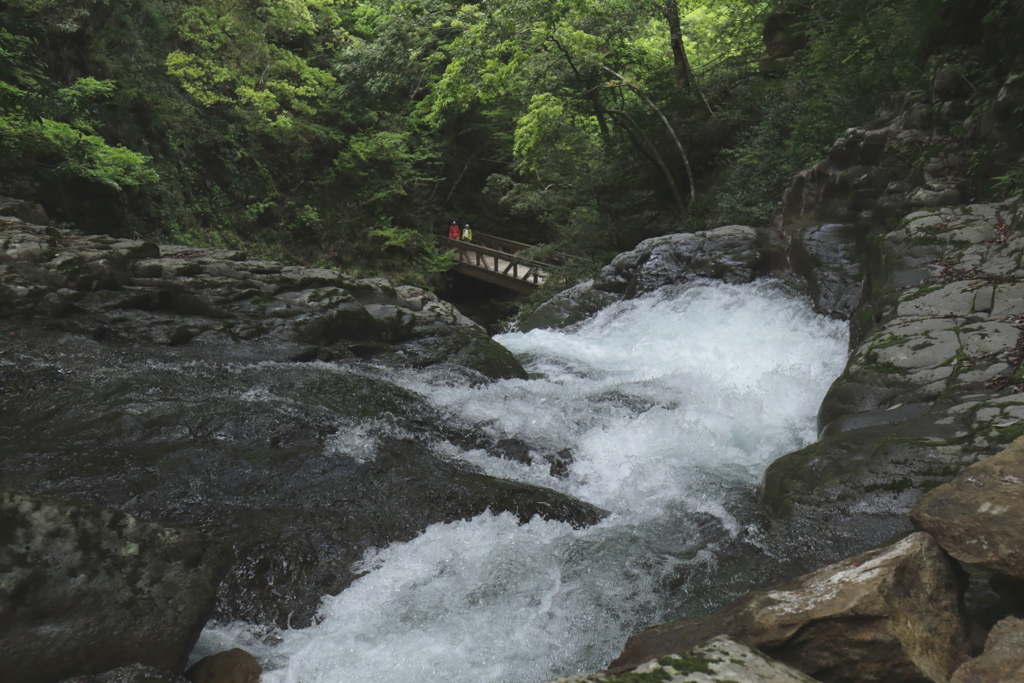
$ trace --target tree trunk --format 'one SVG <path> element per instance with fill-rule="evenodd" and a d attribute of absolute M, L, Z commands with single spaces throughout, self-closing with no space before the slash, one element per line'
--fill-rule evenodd
<path fill-rule="evenodd" d="M 678 0 L 663 0 L 662 6 L 663 14 L 668 24 L 670 33 L 670 42 L 674 63 L 674 72 L 677 85 L 683 92 L 689 92 L 694 84 L 694 77 L 686 53 L 682 37 Z"/>
<path fill-rule="evenodd" d="M 607 113 L 620 116 L 627 120 L 642 138 L 642 143 L 627 126 L 623 128 L 635 146 L 661 169 L 666 178 L 678 206 L 681 214 L 685 213 L 685 202 L 671 171 L 660 155 L 656 147 L 647 137 L 639 125 L 625 111 L 606 109 Z"/>
<path fill-rule="evenodd" d="M 620 74 L 606 66 L 602 65 L 602 69 L 616 77 L 622 84 L 631 90 L 659 116 L 673 140 L 682 158 L 690 187 L 690 197 L 691 201 L 695 200 L 695 182 L 690 162 L 686 152 L 674 129 L 665 115 L 646 94 Z"/>

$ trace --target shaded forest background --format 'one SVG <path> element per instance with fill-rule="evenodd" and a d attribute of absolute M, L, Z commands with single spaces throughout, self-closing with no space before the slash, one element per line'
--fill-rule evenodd
<path fill-rule="evenodd" d="M 0 4 L 0 193 L 41 202 L 53 217 L 85 231 L 201 245 L 241 247 L 255 256 L 330 265 L 358 275 L 387 274 L 401 281 L 432 285 L 449 264 L 431 239 L 455 219 L 481 231 L 541 245 L 530 255 L 563 263 L 547 290 L 565 287 L 646 237 L 731 223 L 765 224 L 791 175 L 818 159 L 841 130 L 866 121 L 895 94 L 924 91 L 938 65 L 956 63 L 972 86 L 971 106 L 990 105 L 1002 76 L 1021 65 L 1006 63 L 1001 46 L 1024 37 L 1023 0 L 798 0 L 782 6 L 750 0 L 492 0 L 463 4 L 434 0 L 7 0 Z M 975 178 L 978 194 L 1006 192 L 1024 176 L 1020 163 L 996 178 Z"/>

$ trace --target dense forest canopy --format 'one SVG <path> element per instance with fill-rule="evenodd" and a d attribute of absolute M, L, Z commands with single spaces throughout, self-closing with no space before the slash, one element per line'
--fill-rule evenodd
<path fill-rule="evenodd" d="M 562 254 L 565 271 L 550 284 L 555 288 L 648 236 L 732 222 L 764 223 L 790 175 L 815 159 L 840 130 L 867 119 L 892 91 L 922 89 L 930 73 L 925 58 L 940 35 L 955 47 L 958 35 L 1021 14 L 1018 0 L 988 3 L 965 21 L 961 4 L 940 0 L 799 0 L 781 7 L 756 0 L 490 0 L 465 4 L 431 0 L 5 0 L 0 9 L 0 193 L 41 201 L 55 217 L 87 230 L 208 244 L 239 245 L 258 255 L 320 262 L 363 273 L 388 272 L 422 284 L 448 265 L 431 238 L 456 218 L 484 231 L 543 245 L 535 255 Z M 765 61 L 765 40 L 774 30 L 791 43 L 797 57 Z M 978 70 L 995 68 L 979 56 Z"/>

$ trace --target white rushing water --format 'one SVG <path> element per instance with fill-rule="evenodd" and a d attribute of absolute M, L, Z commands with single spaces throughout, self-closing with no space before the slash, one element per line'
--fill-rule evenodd
<path fill-rule="evenodd" d="M 359 568 L 366 573 L 340 595 L 324 598 L 319 625 L 283 632 L 273 646 L 247 638 L 244 625 L 221 626 L 204 633 L 204 649 L 214 650 L 240 643 L 264 659 L 266 683 L 531 682 L 606 666 L 635 629 L 677 616 L 681 599 L 691 607 L 714 603 L 713 585 L 724 583 L 719 564 L 726 544 L 746 544 L 756 553 L 757 529 L 742 516 L 744 502 L 753 499 L 765 468 L 776 457 L 813 441 L 819 401 L 846 361 L 846 325 L 812 314 L 808 302 L 784 296 L 769 284 L 734 286 L 710 284 L 615 305 L 573 332 L 539 330 L 496 337 L 522 360 L 535 378 L 472 386 L 449 383 L 441 374 L 411 373 L 389 379 L 428 397 L 451 420 L 502 437 L 517 437 L 542 453 L 572 448 L 574 461 L 566 478 L 551 477 L 546 464 L 525 465 L 438 443 L 448 457 L 466 459 L 493 475 L 552 487 L 608 510 L 610 515 L 598 525 L 583 530 L 538 518 L 520 526 L 512 515 L 486 513 L 468 521 L 434 525 L 416 539 L 367 554 Z"/>

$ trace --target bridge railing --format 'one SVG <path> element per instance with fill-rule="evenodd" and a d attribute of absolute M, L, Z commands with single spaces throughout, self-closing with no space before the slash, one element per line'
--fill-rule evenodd
<path fill-rule="evenodd" d="M 474 239 L 469 243 L 476 244 L 509 253 L 514 253 L 534 246 L 528 244 L 484 233 L 474 233 Z"/>
<path fill-rule="evenodd" d="M 517 257 L 514 251 L 486 246 L 485 242 L 494 246 L 497 241 L 504 242 L 506 247 L 516 246 L 516 252 L 531 246 L 509 240 L 487 236 L 482 240 L 476 237 L 471 241 L 450 239 L 446 237 L 438 236 L 438 240 L 445 246 L 449 246 L 458 251 L 460 263 L 483 269 L 506 277 L 530 283 L 536 286 L 543 282 L 551 268 L 549 264 Z"/>

